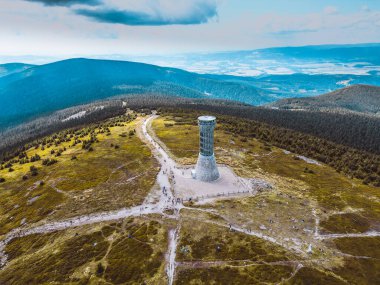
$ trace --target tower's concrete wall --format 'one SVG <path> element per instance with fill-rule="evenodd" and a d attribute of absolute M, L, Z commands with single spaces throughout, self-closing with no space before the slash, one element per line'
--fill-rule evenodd
<path fill-rule="evenodd" d="M 201 154 L 199 154 L 195 172 L 197 181 L 198 180 L 205 181 L 213 181 L 219 178 L 219 172 L 216 163 L 215 157 L 214 155 L 210 156 L 204 156 Z"/>
<path fill-rule="evenodd" d="M 200 131 L 200 151 L 197 163 L 195 170 L 195 179 L 203 181 L 213 181 L 219 178 L 219 172 L 216 163 L 214 153 L 214 130 L 216 122 L 216 118 L 212 116 L 202 116 L 198 118 L 198 122 Z"/>

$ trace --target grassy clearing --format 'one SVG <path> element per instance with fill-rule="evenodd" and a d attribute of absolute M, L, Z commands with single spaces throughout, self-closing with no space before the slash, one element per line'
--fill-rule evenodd
<path fill-rule="evenodd" d="M 272 264 L 267 264 L 271 262 L 287 262 L 291 259 L 296 257 L 279 246 L 256 237 L 230 231 L 228 228 L 218 226 L 211 223 L 199 222 L 204 218 L 204 214 L 200 214 L 199 221 L 193 222 L 194 212 L 186 211 L 187 218 L 181 224 L 180 236 L 177 253 L 177 261 L 180 263 L 177 272 L 175 284 L 259 284 L 276 283 L 282 280 L 290 277 L 294 269 L 292 265 Z M 189 262 L 193 262 L 193 265 L 184 265 Z M 224 262 L 227 265 L 220 265 Z"/>
<path fill-rule="evenodd" d="M 330 233 L 362 233 L 368 231 L 370 228 L 370 224 L 368 220 L 357 214 L 353 213 L 348 213 L 344 214 L 340 214 L 334 215 L 329 216 L 327 220 L 321 222 L 321 227 L 323 232 Z"/>
<path fill-rule="evenodd" d="M 70 281 L 70 277 L 77 268 L 93 260 L 100 260 L 107 250 L 108 242 L 103 239 L 101 232 L 97 231 L 89 234 L 76 235 L 55 248 L 53 252 L 43 251 L 33 255 L 26 259 L 21 258 L 15 261 L 0 272 L 0 283 L 5 284 L 42 284 L 53 281 L 62 283 Z"/>
<path fill-rule="evenodd" d="M 17 238 L 11 241 L 6 247 L 5 252 L 8 256 L 8 260 L 12 260 L 19 257 L 23 255 L 28 255 L 34 253 L 43 247 L 48 243 L 52 243 L 56 237 L 60 234 L 54 233 L 50 234 L 35 234 L 21 238 Z"/>
<path fill-rule="evenodd" d="M 44 219 L 52 220 L 101 211 L 112 210 L 130 206 L 141 203 L 154 184 L 158 166 L 149 149 L 136 135 L 134 131 L 140 121 L 126 115 L 111 119 L 99 124 L 72 131 L 67 131 L 42 139 L 42 143 L 25 151 L 24 158 L 16 157 L 5 164 L 11 163 L 13 171 L 9 173 L 9 168 L 0 169 L 0 177 L 5 177 L 5 182 L 0 184 L 0 198 L 2 202 L 0 209 L 0 235 L 22 225 L 34 223 Z M 46 159 L 58 161 L 48 166 L 42 163 Z M 32 166 L 38 168 L 35 176 L 30 170 Z M 31 163 L 31 158 L 37 155 L 41 158 Z"/>
<path fill-rule="evenodd" d="M 0 220 L 0 235 L 6 233 L 11 230 L 27 223 L 33 223 L 45 218 L 54 211 L 57 206 L 64 201 L 64 195 L 55 191 L 47 185 L 40 186 L 39 182 L 30 180 L 26 182 L 16 183 L 10 186 L 11 187 L 0 192 L 2 204 L 0 208 L 1 213 Z"/>
<path fill-rule="evenodd" d="M 294 277 L 289 280 L 286 284 L 299 285 L 319 284 L 328 285 L 340 285 L 347 284 L 347 283 L 335 276 L 330 273 L 323 272 L 312 268 L 306 267 L 302 267 L 297 273 Z"/>
<path fill-rule="evenodd" d="M 140 284 L 144 283 L 153 284 L 165 284 L 164 257 L 162 250 L 167 247 L 167 230 L 165 225 L 149 219 L 129 219 L 122 221 L 95 225 L 48 234 L 35 235 L 14 240 L 5 248 L 12 260 L 5 268 L 0 271 L 0 284 L 45 284 L 49 283 L 70 284 Z"/>
<path fill-rule="evenodd" d="M 126 234 L 115 240 L 107 258 L 107 267 L 104 274 L 104 278 L 108 281 L 114 284 L 141 284 L 149 280 L 158 280 L 156 276 L 163 269 L 164 257 L 164 252 L 166 248 L 167 238 L 166 229 L 162 227 L 160 223 L 153 221 L 146 223 L 136 223 L 131 220 L 123 227 Z"/>
<path fill-rule="evenodd" d="M 177 259 L 181 261 L 229 261 L 246 260 L 258 262 L 263 262 L 286 261 L 294 256 L 281 247 L 254 236 L 247 235 L 237 232 L 230 231 L 228 228 L 222 227 L 208 223 L 197 222 L 196 224 L 191 220 L 185 220 L 182 224 Z"/>
<path fill-rule="evenodd" d="M 356 256 L 365 256 L 375 258 L 380 260 L 380 237 L 361 237 L 359 238 L 338 238 L 333 241 L 335 245 L 340 250 L 345 253 Z"/>
<path fill-rule="evenodd" d="M 330 241 L 331 245 L 336 247 L 342 252 L 350 256 L 345 257 L 343 265 L 335 268 L 333 270 L 336 274 L 347 280 L 352 284 L 378 284 L 380 280 L 380 237 L 362 237 L 360 238 L 340 238 Z"/>
<path fill-rule="evenodd" d="M 176 121 L 170 119 L 166 120 L 159 118 L 152 122 L 152 127 L 154 131 L 158 138 L 162 140 L 170 151 L 178 158 L 185 158 L 196 159 L 198 152 L 199 140 L 194 134 L 198 132 L 198 127 L 196 121 L 181 122 L 186 125 L 179 124 L 181 125 L 176 124 Z M 175 132 L 175 136 L 173 136 L 173 132 Z"/>
<path fill-rule="evenodd" d="M 289 278 L 293 270 L 291 266 L 275 265 L 259 265 L 255 266 L 251 266 L 240 268 L 234 268 L 226 266 L 218 266 L 205 268 L 189 269 L 180 269 L 177 275 L 175 284 L 190 284 L 190 285 L 207 284 L 276 284 L 282 280 Z"/>
<path fill-rule="evenodd" d="M 378 259 L 369 259 L 351 258 L 347 257 L 344 261 L 344 266 L 338 267 L 333 270 L 336 275 L 346 280 L 348 284 L 366 284 L 370 285 L 374 284 L 378 284 L 380 279 L 380 263 Z"/>

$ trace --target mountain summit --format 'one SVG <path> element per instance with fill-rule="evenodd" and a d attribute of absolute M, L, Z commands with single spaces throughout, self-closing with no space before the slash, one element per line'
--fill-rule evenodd
<path fill-rule="evenodd" d="M 269 105 L 270 106 L 282 109 L 294 109 L 311 110 L 328 111 L 351 112 L 365 113 L 379 115 L 380 113 L 380 87 L 367 85 L 355 85 L 344 88 L 322 95 L 313 97 L 301 98 L 293 98 L 283 99 Z"/>

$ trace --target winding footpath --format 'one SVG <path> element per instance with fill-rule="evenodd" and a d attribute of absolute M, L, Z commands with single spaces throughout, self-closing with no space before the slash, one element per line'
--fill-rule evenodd
<path fill-rule="evenodd" d="M 177 164 L 169 155 L 152 137 L 148 132 L 147 127 L 157 116 L 152 114 L 143 122 L 140 134 L 141 138 L 151 147 L 153 154 L 161 166 L 161 168 L 156 179 L 160 188 L 158 201 L 155 203 L 144 202 L 143 204 L 129 208 L 80 216 L 60 221 L 53 222 L 33 227 L 23 227 L 17 228 L 8 233 L 0 243 L 0 268 L 4 267 L 7 262 L 7 256 L 5 252 L 6 245 L 14 239 L 34 234 L 41 234 L 73 228 L 86 225 L 122 219 L 128 217 L 155 214 L 159 214 L 172 219 L 177 220 L 177 227 L 169 230 L 169 239 L 166 257 L 166 270 L 169 285 L 173 284 L 175 276 L 176 268 L 178 264 L 175 259 L 180 229 L 180 212 L 183 208 L 202 211 L 207 211 L 214 212 L 214 210 L 200 209 L 188 207 L 184 207 L 180 200 L 175 197 L 174 185 L 171 181 L 175 174 L 180 174 L 181 171 Z M 315 212 L 314 213 L 316 220 L 316 229 L 314 235 L 315 240 L 338 238 L 343 237 L 353 237 L 380 236 L 380 232 L 370 232 L 359 234 L 331 234 L 321 235 L 318 230 L 319 224 L 319 220 Z M 280 244 L 275 238 L 264 235 L 262 233 L 248 230 L 231 225 L 230 229 L 249 235 L 253 235 L 271 242 Z M 165 214 L 170 211 L 174 214 Z"/>
<path fill-rule="evenodd" d="M 147 132 L 147 124 L 157 116 L 151 116 L 145 120 L 142 126 L 142 132 L 146 140 L 152 148 L 153 154 L 160 164 L 161 168 L 157 176 L 157 182 L 160 187 L 160 195 L 157 203 L 146 203 L 130 208 L 125 208 L 118 210 L 91 214 L 76 217 L 55 222 L 48 223 L 38 226 L 25 228 L 21 227 L 10 231 L 0 243 L 0 268 L 4 267 L 7 262 L 7 256 L 5 252 L 6 245 L 14 239 L 36 234 L 41 234 L 64 230 L 69 228 L 73 228 L 86 225 L 122 219 L 128 217 L 154 214 L 158 214 L 179 220 L 179 214 L 182 204 L 175 199 L 170 181 L 170 176 L 175 170 L 176 164 L 168 155 L 153 139 Z M 173 283 L 176 265 L 175 259 L 179 228 L 169 231 L 169 246 L 167 256 L 167 262 L 166 271 L 168 275 L 169 284 Z M 164 212 L 172 209 L 173 215 L 169 216 Z"/>

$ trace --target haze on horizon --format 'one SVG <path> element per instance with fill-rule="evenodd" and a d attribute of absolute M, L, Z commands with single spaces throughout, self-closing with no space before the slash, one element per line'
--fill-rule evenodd
<path fill-rule="evenodd" d="M 125 0 L 2 0 L 0 7 L 0 31 L 1 35 L 0 56 L 0 63 L 20 61 L 34 63 L 41 63 L 63 58 L 101 56 L 106 58 L 115 55 L 164 55 L 194 52 L 210 52 L 236 50 L 249 50 L 268 47 L 331 44 L 348 44 L 380 42 L 380 2 L 375 0 L 323 0 L 319 1 L 307 0 L 270 0 L 266 1 L 230 0 L 143 0 L 139 1 Z"/>

